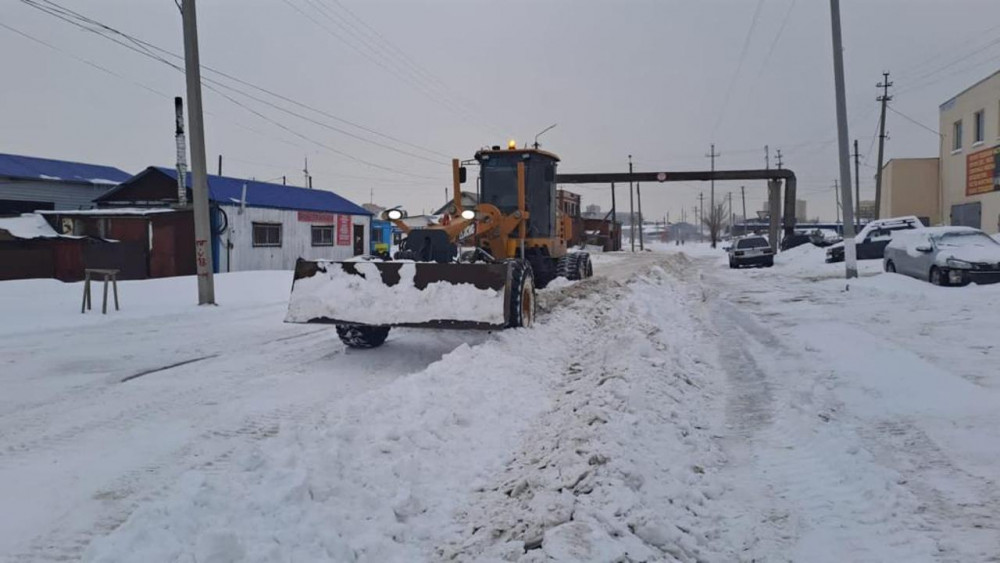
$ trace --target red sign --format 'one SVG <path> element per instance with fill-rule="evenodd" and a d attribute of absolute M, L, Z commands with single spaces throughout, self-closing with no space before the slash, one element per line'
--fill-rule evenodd
<path fill-rule="evenodd" d="M 337 215 L 337 236 L 336 245 L 350 246 L 352 238 L 352 221 L 350 215 Z"/>
<path fill-rule="evenodd" d="M 298 211 L 298 222 L 319 223 L 330 225 L 334 224 L 335 220 L 335 214 L 329 213 L 309 211 Z"/>
<path fill-rule="evenodd" d="M 997 190 L 998 162 L 1000 158 L 1000 147 L 994 147 L 967 155 L 967 181 L 966 196 L 991 192 Z"/>

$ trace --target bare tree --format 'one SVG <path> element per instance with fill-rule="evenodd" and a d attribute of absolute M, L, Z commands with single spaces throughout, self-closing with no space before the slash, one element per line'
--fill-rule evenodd
<path fill-rule="evenodd" d="M 721 203 L 716 205 L 714 209 L 710 208 L 708 214 L 703 219 L 703 224 L 708 228 L 710 236 L 712 247 L 715 248 L 720 234 L 722 230 L 726 213 L 724 204 Z"/>

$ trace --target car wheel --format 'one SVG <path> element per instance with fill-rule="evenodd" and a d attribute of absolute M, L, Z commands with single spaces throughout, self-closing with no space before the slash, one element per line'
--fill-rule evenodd
<path fill-rule="evenodd" d="M 936 267 L 932 267 L 930 271 L 929 278 L 930 283 L 937 286 L 943 286 L 947 285 L 947 279 L 946 274 Z"/>
<path fill-rule="evenodd" d="M 894 263 L 891 261 L 887 261 L 885 265 L 885 271 L 889 273 L 896 273 L 896 269 Z"/>

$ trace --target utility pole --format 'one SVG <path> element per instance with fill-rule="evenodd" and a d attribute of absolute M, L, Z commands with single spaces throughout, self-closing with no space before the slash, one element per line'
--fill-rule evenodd
<path fill-rule="evenodd" d="M 855 223 L 860 227 L 861 216 L 860 209 L 860 190 L 859 167 L 859 158 L 858 141 L 856 138 L 854 141 L 854 155 L 853 153 L 855 172 Z"/>
<path fill-rule="evenodd" d="M 734 215 L 732 209 L 732 193 L 731 191 L 727 193 L 728 205 L 728 209 L 729 229 L 731 234 L 732 230 L 734 219 Z"/>
<path fill-rule="evenodd" d="M 641 183 L 636 182 L 636 192 L 638 211 L 639 220 L 640 224 L 639 237 L 639 242 L 640 250 L 644 250 L 644 240 L 643 225 L 644 221 L 643 216 L 641 200 Z"/>
<path fill-rule="evenodd" d="M 222 177 L 222 165 L 223 155 L 220 154 L 218 157 L 218 175 Z"/>
<path fill-rule="evenodd" d="M 747 232 L 747 224 L 746 205 L 745 190 L 745 186 L 741 186 L 742 205 L 742 209 L 744 232 L 744 236 Z"/>
<path fill-rule="evenodd" d="M 304 175 L 304 187 L 310 188 L 311 186 L 310 176 L 308 168 L 308 158 L 307 155 L 304 159 L 304 167 L 303 171 Z M 447 198 L 447 189 L 446 191 L 446 200 Z"/>
<path fill-rule="evenodd" d="M 632 172 L 632 168 L 631 155 L 628 155 L 629 165 L 629 172 L 630 176 L 629 180 L 630 196 L 630 235 L 631 251 L 635 252 L 635 218 L 634 207 L 633 184 L 631 176 Z"/>
<path fill-rule="evenodd" d="M 764 146 L 765 156 L 765 161 L 766 169 L 770 169 L 769 147 L 770 146 L 766 145 Z"/>
<path fill-rule="evenodd" d="M 195 231 L 196 268 L 198 283 L 199 305 L 215 304 L 213 269 L 213 255 L 209 208 L 206 153 L 201 90 L 200 62 L 197 31 L 196 0 L 184 0 L 181 8 L 184 40 L 186 86 L 189 105 L 188 117 L 191 146 L 193 214 Z"/>
<path fill-rule="evenodd" d="M 844 205 L 843 238 L 844 242 L 846 279 L 857 278 L 856 251 L 854 237 L 855 233 L 851 190 L 850 185 L 851 181 L 846 100 L 841 33 L 840 9 L 839 0 L 830 0 L 832 41 L 834 65 L 836 109 L 838 128 L 838 148 L 840 169 L 841 199 Z"/>
<path fill-rule="evenodd" d="M 704 200 L 704 194 L 702 191 L 699 195 L 699 199 L 698 214 L 699 219 L 698 223 L 699 227 L 699 235 L 703 235 L 703 231 L 702 226 L 704 222 L 703 206 Z"/>
<path fill-rule="evenodd" d="M 841 223 L 840 214 L 841 207 L 840 200 L 840 196 L 838 182 L 835 178 L 834 182 L 835 202 L 836 219 L 836 223 Z"/>
<path fill-rule="evenodd" d="M 612 181 L 611 186 L 611 198 L 612 200 L 611 205 L 612 227 L 612 231 L 617 223 L 616 214 L 616 202 L 615 189 L 615 185 Z"/>
<path fill-rule="evenodd" d="M 187 206 L 187 199 L 186 178 L 187 174 L 186 153 L 187 151 L 184 131 L 183 102 L 181 97 L 175 97 L 175 132 L 176 154 L 176 166 L 178 190 L 178 206 L 183 208 Z"/>
<path fill-rule="evenodd" d="M 777 169 L 782 169 L 783 165 L 781 150 L 777 149 L 776 151 Z"/>
<path fill-rule="evenodd" d="M 882 175 L 884 152 L 884 143 L 886 139 L 885 128 L 887 103 L 893 99 L 888 93 L 888 89 L 894 84 L 889 81 L 889 72 L 883 72 L 883 81 L 877 84 L 877 88 L 882 88 L 883 92 L 881 96 L 877 97 L 877 101 L 881 102 L 880 129 L 879 138 L 878 161 L 878 168 L 876 172 L 875 213 L 875 219 L 881 218 L 881 201 Z"/>
<path fill-rule="evenodd" d="M 711 159 L 711 170 L 713 174 L 713 177 L 710 182 L 710 216 L 714 216 L 715 209 L 714 198 L 714 181 L 715 159 L 721 155 L 715 152 L 714 143 L 711 146 L 710 153 L 705 156 Z M 711 244 L 711 248 L 716 248 L 716 233 L 710 228 Z"/>

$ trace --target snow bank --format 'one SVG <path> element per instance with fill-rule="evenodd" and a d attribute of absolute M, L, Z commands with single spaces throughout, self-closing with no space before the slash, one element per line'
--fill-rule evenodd
<path fill-rule="evenodd" d="M 66 283 L 50 279 L 39 279 L 0 281 L 0 335 L 54 330 L 62 328 L 100 326 L 126 319 L 135 319 L 171 315 L 204 315 L 208 320 L 221 308 L 244 306 L 256 307 L 287 302 L 291 289 L 292 271 L 259 271 L 218 274 L 214 275 L 217 307 L 197 305 L 197 278 L 192 276 L 118 282 L 121 311 L 114 311 L 112 293 L 109 286 L 109 313 L 103 316 L 99 309 L 102 297 L 102 281 L 92 281 L 93 309 L 86 314 L 79 313 L 82 299 L 83 282 Z"/>
<path fill-rule="evenodd" d="M 357 274 L 349 273 L 334 262 L 319 262 L 319 270 L 315 275 L 295 281 L 290 300 L 286 322 L 307 322 L 318 317 L 376 325 L 414 323 L 445 320 L 482 322 L 494 325 L 503 325 L 505 321 L 504 290 L 479 289 L 471 283 L 454 284 L 446 281 L 430 283 L 422 290 L 416 287 L 415 278 L 417 271 L 417 263 L 401 263 L 399 270 L 400 282 L 392 286 L 385 285 L 376 262 L 352 262 Z M 475 269 L 476 265 L 463 265 Z"/>
<path fill-rule="evenodd" d="M 32 213 L 25 213 L 18 217 L 0 217 L 0 230 L 6 231 L 13 237 L 19 239 L 54 238 L 59 238 L 61 235 L 55 231 L 41 215 Z"/>
<path fill-rule="evenodd" d="M 227 470 L 198 469 L 189 472 L 164 498 L 142 505 L 112 534 L 91 544 L 85 561 L 162 560 L 223 561 L 414 561 L 506 559 L 510 560 L 605 561 L 625 556 L 659 561 L 671 555 L 691 559 L 729 549 L 715 545 L 696 517 L 719 492 L 707 469 L 717 455 L 697 412 L 711 391 L 701 378 L 704 369 L 687 343 L 698 338 L 682 308 L 688 298 L 660 268 L 626 286 L 601 278 L 567 288 L 573 295 L 531 329 L 505 331 L 475 347 L 462 346 L 422 371 L 374 391 L 234 452 Z M 663 331 L 661 323 L 680 329 L 679 334 Z M 375 353 L 394 353 L 391 345 Z"/>

